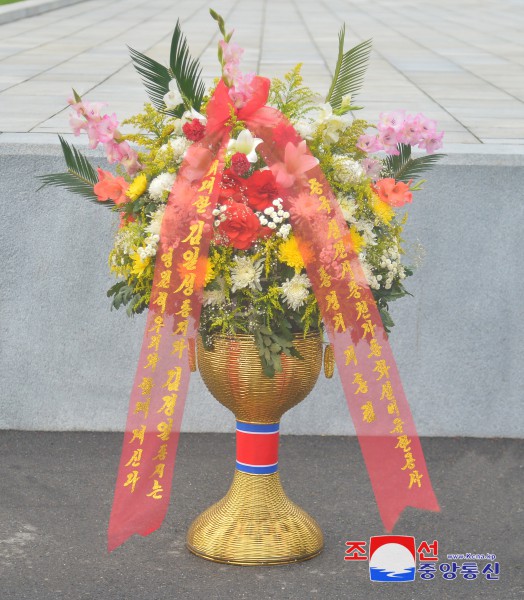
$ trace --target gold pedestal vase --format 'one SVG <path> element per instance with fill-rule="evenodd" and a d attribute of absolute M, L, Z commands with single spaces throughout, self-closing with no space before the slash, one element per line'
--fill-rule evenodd
<path fill-rule="evenodd" d="M 195 554 L 212 561 L 243 565 L 264 565 L 292 563 L 312 558 L 321 552 L 323 545 L 322 533 L 316 521 L 286 496 L 281 484 L 278 469 L 278 438 L 279 422 L 283 413 L 303 400 L 312 389 L 319 375 L 322 362 L 322 340 L 320 334 L 312 334 L 305 337 L 297 335 L 294 343 L 304 360 L 282 356 L 282 371 L 271 378 L 264 375 L 253 336 L 215 337 L 213 350 L 205 350 L 200 337 L 197 341 L 198 366 L 205 384 L 216 399 L 233 412 L 237 420 L 237 462 L 232 484 L 225 497 L 206 510 L 193 521 L 187 536 L 187 548 Z"/>

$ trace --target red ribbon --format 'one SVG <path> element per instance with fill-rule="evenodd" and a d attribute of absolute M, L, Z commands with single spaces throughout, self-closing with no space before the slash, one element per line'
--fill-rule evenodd
<path fill-rule="evenodd" d="M 231 103 L 227 88 L 221 80 L 207 107 L 207 136 L 190 147 L 173 186 L 163 220 L 145 334 L 132 392 L 108 535 L 109 552 L 135 533 L 147 535 L 160 526 L 167 511 L 179 435 L 189 378 L 187 350 L 189 338 L 195 337 L 199 321 L 206 260 L 212 233 L 212 211 L 216 206 L 224 164 L 223 157 L 230 133 L 230 120 L 233 115 L 264 141 L 258 148 L 269 166 L 282 173 L 286 168 L 286 146 L 290 143 L 298 147 L 301 139 L 287 120 L 279 111 L 266 106 L 270 81 L 257 76 L 253 83 L 253 96 L 244 107 L 237 109 Z M 348 228 L 334 195 L 320 168 L 316 167 L 303 176 L 299 169 L 280 178 L 287 187 L 281 189 L 284 207 L 290 214 L 291 225 L 307 262 L 306 266 L 335 355 L 341 380 L 385 528 L 391 531 L 403 509 L 408 506 L 439 511 L 418 438 L 396 366 L 378 311 L 355 252 L 351 248 Z"/>

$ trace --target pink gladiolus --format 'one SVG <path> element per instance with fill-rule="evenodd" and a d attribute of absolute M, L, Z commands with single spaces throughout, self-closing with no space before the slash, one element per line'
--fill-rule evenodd
<path fill-rule="evenodd" d="M 383 149 L 387 154 L 394 155 L 398 155 L 399 151 L 397 145 L 399 142 L 396 131 L 391 127 L 384 129 L 380 131 L 378 135 L 378 139 Z"/>
<path fill-rule="evenodd" d="M 395 133 L 399 133 L 403 129 L 405 121 L 405 110 L 399 110 L 386 113 L 379 113 L 379 122 L 377 123 L 377 127 L 379 131 L 389 130 L 392 129 Z"/>
<path fill-rule="evenodd" d="M 444 133 L 443 131 L 438 133 L 434 130 L 424 134 L 418 145 L 420 148 L 425 149 L 428 154 L 435 152 L 438 149 L 442 147 L 443 143 L 442 141 Z"/>
<path fill-rule="evenodd" d="M 378 178 L 382 169 L 382 163 L 378 160 L 370 158 L 366 158 L 360 162 L 365 171 L 368 177 L 374 180 Z"/>
<path fill-rule="evenodd" d="M 255 76 L 254 72 L 245 74 L 239 73 L 241 74 L 237 77 L 229 91 L 229 95 L 236 108 L 241 108 L 249 101 L 253 94 L 252 82 Z"/>
<path fill-rule="evenodd" d="M 225 40 L 220 40 L 219 45 L 222 50 L 223 60 L 225 64 L 239 64 L 241 57 L 245 50 L 233 42 L 229 43 L 225 42 Z"/>
<path fill-rule="evenodd" d="M 415 115 L 417 116 L 409 115 L 406 119 L 401 133 L 399 137 L 400 142 L 408 145 L 415 146 L 419 143 L 422 135 L 422 120 L 425 118 L 420 114 Z"/>
<path fill-rule="evenodd" d="M 291 142 L 287 143 L 285 150 L 284 162 L 274 164 L 271 168 L 278 184 L 286 188 L 292 186 L 296 179 L 306 172 L 313 168 L 319 164 L 319 160 L 307 152 L 308 151 L 305 139 L 296 146 Z"/>
<path fill-rule="evenodd" d="M 376 136 L 370 135 L 361 135 L 357 143 L 356 147 L 366 153 L 377 152 L 381 150 L 383 146 L 379 142 Z"/>

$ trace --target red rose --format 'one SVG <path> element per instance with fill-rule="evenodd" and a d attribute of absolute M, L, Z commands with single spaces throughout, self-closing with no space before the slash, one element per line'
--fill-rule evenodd
<path fill-rule="evenodd" d="M 234 202 L 229 202 L 225 212 L 226 219 L 219 224 L 218 228 L 219 232 L 229 239 L 229 245 L 240 250 L 247 250 L 259 236 L 261 228 L 260 223 L 257 217 L 249 207 L 242 203 Z"/>
<path fill-rule="evenodd" d="M 254 210 L 262 211 L 272 205 L 272 201 L 279 197 L 276 181 L 272 171 L 268 170 L 257 171 L 250 177 L 246 181 L 248 188 L 248 205 Z"/>
<path fill-rule="evenodd" d="M 190 122 L 188 122 L 183 125 L 182 129 L 187 139 L 194 142 L 198 142 L 204 137 L 205 133 L 205 127 L 198 119 L 194 119 Z"/>

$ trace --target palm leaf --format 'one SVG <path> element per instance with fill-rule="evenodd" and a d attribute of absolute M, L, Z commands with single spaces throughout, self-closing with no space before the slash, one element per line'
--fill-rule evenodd
<path fill-rule="evenodd" d="M 190 56 L 186 39 L 182 33 L 180 27 L 180 21 L 177 22 L 172 39 L 170 54 L 170 70 L 173 76 L 176 80 L 181 94 L 188 103 L 198 111 L 200 109 L 205 91 L 205 86 L 201 79 L 201 74 L 202 70 L 198 61 Z"/>
<path fill-rule="evenodd" d="M 178 111 L 168 110 L 164 102 L 163 98 L 169 91 L 169 84 L 172 78 L 168 68 L 138 51 L 128 47 L 135 68 L 141 77 L 152 104 L 160 111 L 175 116 Z"/>
<path fill-rule="evenodd" d="M 187 42 L 181 31 L 179 20 L 173 34 L 170 52 L 170 67 L 166 67 L 136 50 L 129 48 L 130 54 L 135 67 L 142 79 L 148 95 L 153 105 L 160 111 L 174 116 L 181 117 L 186 107 L 193 107 L 199 111 L 206 88 L 201 80 L 201 68 L 199 62 L 191 57 L 188 50 Z M 175 109 L 170 110 L 166 108 L 163 98 L 169 91 L 169 84 L 172 79 L 176 79 L 177 85 L 186 105 L 181 105 Z"/>
<path fill-rule="evenodd" d="M 343 25 L 339 33 L 339 51 L 334 74 L 330 89 L 326 97 L 326 102 L 329 102 L 334 109 L 340 108 L 343 96 L 351 94 L 353 100 L 362 86 L 373 41 L 369 39 L 361 43 L 344 53 L 345 25 Z"/>
<path fill-rule="evenodd" d="M 61 135 L 59 138 L 68 171 L 65 173 L 48 174 L 37 177 L 44 183 L 39 189 L 41 189 L 48 185 L 63 187 L 69 191 L 80 195 L 100 205 L 99 201 L 93 190 L 94 185 L 98 182 L 98 178 L 97 173 L 85 156 L 80 153 L 74 146 L 68 144 Z M 109 207 L 114 206 L 114 202 L 109 200 L 103 203 Z"/>
<path fill-rule="evenodd" d="M 420 176 L 426 171 L 430 170 L 445 154 L 432 154 L 419 157 L 415 159 L 411 158 L 411 146 L 406 144 L 399 144 L 397 147 L 399 151 L 399 155 L 393 156 L 388 156 L 385 161 L 384 173 L 388 176 L 395 178 L 398 181 L 408 182 L 410 180 Z"/>

